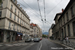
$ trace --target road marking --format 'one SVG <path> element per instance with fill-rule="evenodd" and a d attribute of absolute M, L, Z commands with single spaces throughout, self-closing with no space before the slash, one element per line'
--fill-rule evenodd
<path fill-rule="evenodd" d="M 40 41 L 41 44 L 39 48 L 39 50 L 41 50 L 42 46 L 42 43 Z"/>
<path fill-rule="evenodd" d="M 20 46 L 20 44 L 13 44 L 13 46 Z"/>
<path fill-rule="evenodd" d="M 31 45 L 35 44 L 33 43 L 31 44 L 29 45 Z"/>
<path fill-rule="evenodd" d="M 27 44 L 29 45 L 25 47 L 25 50 L 35 44 L 36 43 L 31 43 L 33 44 Z"/>
<path fill-rule="evenodd" d="M 8 44 L 4 44 L 7 46 L 12 46 L 14 45 Z"/>
<path fill-rule="evenodd" d="M 72 48 L 70 49 L 75 50 L 74 48 L 70 47 L 60 43 L 53 41 L 49 39 L 50 41 L 58 44 L 64 46 L 68 48 Z"/>

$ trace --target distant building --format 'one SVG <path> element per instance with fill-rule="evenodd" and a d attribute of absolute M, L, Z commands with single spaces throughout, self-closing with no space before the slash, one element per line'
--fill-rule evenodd
<path fill-rule="evenodd" d="M 28 16 L 25 11 L 21 8 L 19 4 L 17 4 L 17 0 L 2 0 L 2 2 L 0 2 L 0 42 L 11 42 L 24 39 L 25 40 L 24 38 L 26 37 L 24 36 L 30 34 L 30 20 Z"/>
<path fill-rule="evenodd" d="M 53 33 L 52 29 L 54 25 L 55 24 L 52 24 L 48 32 L 49 32 L 48 37 L 51 37 Z"/>
<path fill-rule="evenodd" d="M 61 13 L 57 13 L 54 19 L 55 20 L 55 24 L 52 28 L 52 32 L 53 32 L 54 39 L 58 39 L 60 34 L 59 31 L 59 23 L 58 19 L 59 19 L 62 13 L 61 11 Z"/>
<path fill-rule="evenodd" d="M 62 13 L 63 14 L 57 15 L 56 13 L 57 18 L 57 20 L 55 16 L 55 20 L 54 18 L 55 21 L 55 26 L 53 28 L 53 33 L 56 39 L 60 38 L 61 40 L 67 36 L 70 38 L 75 38 L 75 0 L 70 0 L 70 1 Z M 59 16 L 61 17 L 58 17 Z M 58 21 L 58 22 L 57 23 L 57 21 Z"/>
<path fill-rule="evenodd" d="M 42 37 L 42 31 L 40 27 L 36 24 L 31 23 L 30 26 L 32 29 L 33 27 L 33 34 L 31 33 L 34 37 Z M 32 31 L 31 30 L 31 32 L 32 32 Z"/>

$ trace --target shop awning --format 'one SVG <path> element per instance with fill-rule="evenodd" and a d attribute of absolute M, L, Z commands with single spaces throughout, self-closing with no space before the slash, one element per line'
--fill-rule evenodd
<path fill-rule="evenodd" d="M 18 32 L 17 34 L 19 35 L 23 35 L 23 34 Z"/>

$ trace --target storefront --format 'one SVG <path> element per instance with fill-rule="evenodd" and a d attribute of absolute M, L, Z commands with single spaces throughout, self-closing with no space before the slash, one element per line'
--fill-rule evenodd
<path fill-rule="evenodd" d="M 16 37 L 16 41 L 22 40 L 22 38 L 23 34 L 18 32 L 17 31 Z"/>

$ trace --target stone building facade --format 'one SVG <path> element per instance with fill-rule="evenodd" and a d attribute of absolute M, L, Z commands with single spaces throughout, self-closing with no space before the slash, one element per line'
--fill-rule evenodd
<path fill-rule="evenodd" d="M 42 37 L 42 29 L 36 24 L 31 23 L 30 26 L 32 27 L 33 31 L 33 33 L 30 33 L 34 36 L 32 37 Z"/>
<path fill-rule="evenodd" d="M 50 38 L 52 36 L 53 32 L 52 28 L 53 28 L 55 24 L 52 24 L 50 28 L 49 29 L 48 34 L 49 32 L 48 37 Z"/>
<path fill-rule="evenodd" d="M 0 42 L 11 42 L 24 39 L 26 34 L 29 34 L 30 32 L 30 20 L 28 16 L 25 11 L 21 8 L 19 4 L 17 4 L 17 0 L 2 0 L 2 2 L 0 4 Z"/>
<path fill-rule="evenodd" d="M 70 38 L 75 38 L 75 0 L 70 0 L 70 1 L 62 13 L 58 19 L 59 20 L 55 20 L 55 22 L 58 21 L 58 24 L 54 24 L 56 25 L 53 27 L 54 32 L 53 30 L 54 33 L 53 33 L 56 37 L 57 40 L 57 37 L 61 39 L 61 40 L 67 36 Z"/>

